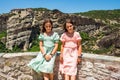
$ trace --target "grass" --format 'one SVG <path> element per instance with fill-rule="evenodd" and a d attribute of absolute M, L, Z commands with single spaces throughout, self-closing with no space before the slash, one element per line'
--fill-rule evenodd
<path fill-rule="evenodd" d="M 36 45 L 34 46 L 27 51 L 31 52 L 36 52 L 40 51 L 39 47 L 40 46 Z"/>

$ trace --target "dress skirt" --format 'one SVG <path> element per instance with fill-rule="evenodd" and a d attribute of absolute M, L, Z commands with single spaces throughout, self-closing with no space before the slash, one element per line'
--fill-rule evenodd
<path fill-rule="evenodd" d="M 53 73 L 54 63 L 55 61 L 56 54 L 51 58 L 51 60 L 47 61 L 45 59 L 40 51 L 36 58 L 32 59 L 28 65 L 31 68 L 37 72 L 44 72 L 44 73 Z M 48 48 L 46 49 L 48 51 L 45 53 L 50 54 L 53 48 L 49 48 L 49 49 Z M 45 48 L 44 48 L 45 49 Z"/>

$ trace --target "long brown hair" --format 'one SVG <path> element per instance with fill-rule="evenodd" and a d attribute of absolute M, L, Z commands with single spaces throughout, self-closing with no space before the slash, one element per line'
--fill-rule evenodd
<path fill-rule="evenodd" d="M 50 19 L 46 18 L 48 19 L 45 19 L 42 26 L 42 30 L 41 30 L 43 34 L 46 30 L 45 27 L 45 25 L 48 21 L 49 22 L 51 23 L 53 29 L 53 23 Z"/>
<path fill-rule="evenodd" d="M 69 31 L 66 29 L 66 23 L 70 23 L 74 25 L 74 23 L 72 19 L 71 21 L 70 17 L 69 19 L 66 19 L 64 25 L 63 23 L 63 28 L 65 31 L 65 32 Z M 73 25 L 73 29 L 75 29 L 75 27 Z"/>

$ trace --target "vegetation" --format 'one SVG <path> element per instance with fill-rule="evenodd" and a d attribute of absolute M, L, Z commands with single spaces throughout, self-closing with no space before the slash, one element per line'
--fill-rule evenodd
<path fill-rule="evenodd" d="M 34 40 L 32 45 L 30 49 L 27 50 L 30 52 L 36 52 L 40 51 L 39 44 L 39 40 L 37 39 L 35 40 Z"/>
<path fill-rule="evenodd" d="M 0 31 L 0 40 L 3 36 L 4 38 L 7 34 L 6 31 L 2 31 L 1 33 Z"/>
<path fill-rule="evenodd" d="M 80 34 L 82 38 L 82 42 L 88 41 L 90 38 L 88 34 L 84 32 L 80 32 Z"/>
<path fill-rule="evenodd" d="M 5 52 L 6 50 L 5 46 L 1 41 L 0 43 L 0 52 Z"/>
<path fill-rule="evenodd" d="M 40 51 L 39 46 L 39 42 L 40 41 L 37 40 L 33 41 L 32 47 L 27 51 L 33 52 L 37 52 Z M 60 40 L 59 42 L 58 45 L 59 43 L 58 47 L 58 51 L 60 51 L 61 44 Z"/>
<path fill-rule="evenodd" d="M 5 45 L 5 44 L 0 41 L 0 54 L 1 52 L 5 52 L 6 53 L 11 52 L 11 50 L 8 50 Z"/>
<path fill-rule="evenodd" d="M 8 14 L 9 16 L 10 17 L 11 17 L 17 14 L 13 13 L 10 13 L 12 14 Z"/>
<path fill-rule="evenodd" d="M 87 16 L 95 19 L 107 20 L 107 19 L 111 20 L 115 20 L 119 21 L 120 19 L 120 9 L 117 9 L 113 10 L 94 10 L 86 12 L 80 13 L 74 13 L 78 15 L 79 15 L 79 14 L 83 16 Z"/>
<path fill-rule="evenodd" d="M 33 11 L 51 11 L 49 9 L 45 8 L 32 8 Z"/>
<path fill-rule="evenodd" d="M 109 34 L 113 33 L 118 33 L 120 29 L 120 22 L 119 24 L 120 20 L 120 9 L 116 9 L 114 10 L 94 10 L 86 12 L 79 13 L 75 13 L 75 14 L 88 17 L 90 18 L 97 19 L 100 21 L 104 22 L 109 29 L 107 29 L 111 31 L 108 31 L 108 33 L 108 34 L 105 33 L 107 33 L 105 30 L 105 32 L 103 31 L 99 31 L 96 35 L 92 36 L 88 35 L 85 33 L 84 32 L 80 33 L 83 39 L 82 41 L 83 43 L 87 41 L 87 42 L 86 44 L 82 46 L 83 52 L 86 52 L 100 54 L 105 54 L 110 55 L 114 53 L 112 53 L 115 49 L 114 45 L 116 44 L 111 44 L 113 45 L 109 46 L 109 48 L 102 48 L 96 47 L 98 43 L 96 42 L 99 40 L 103 38 L 104 36 Z"/>

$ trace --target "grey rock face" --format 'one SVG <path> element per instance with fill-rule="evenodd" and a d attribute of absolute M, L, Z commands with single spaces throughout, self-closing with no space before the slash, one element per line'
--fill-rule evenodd
<path fill-rule="evenodd" d="M 48 11 L 32 11 L 32 9 L 15 9 L 11 11 L 11 14 L 16 14 L 10 17 L 9 18 L 7 22 L 7 38 L 6 47 L 9 49 L 13 49 L 13 46 L 18 46 L 25 51 L 27 50 L 29 46 L 33 39 L 39 35 L 41 26 L 42 26 L 43 20 L 46 18 L 50 18 L 53 22 L 53 31 L 55 31 L 59 33 L 60 34 L 64 33 L 63 32 L 63 23 L 64 23 L 66 18 L 70 18 L 74 21 L 76 28 L 77 31 L 82 31 L 89 32 L 96 29 L 95 22 L 96 24 L 95 20 L 88 18 L 83 17 L 74 15 L 75 14 L 67 14 L 63 13 L 58 10 Z"/>

